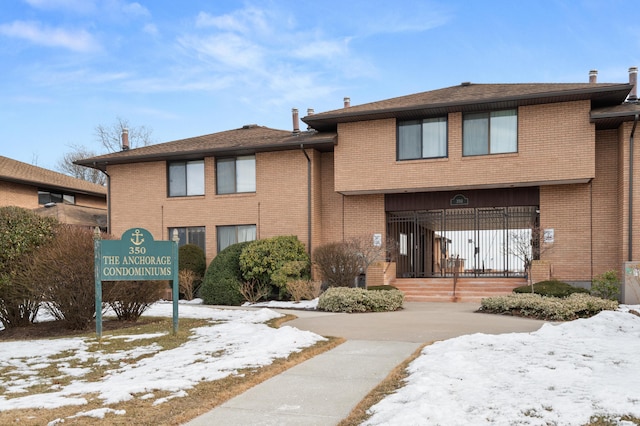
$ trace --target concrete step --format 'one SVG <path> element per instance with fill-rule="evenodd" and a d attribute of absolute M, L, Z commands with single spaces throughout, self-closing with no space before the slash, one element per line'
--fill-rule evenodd
<path fill-rule="evenodd" d="M 395 279 L 391 284 L 404 292 L 406 301 L 429 302 L 451 302 L 455 301 L 462 302 L 479 302 L 482 298 L 513 293 L 512 289 L 526 284 L 526 280 L 522 279 L 508 278 L 464 278 L 458 279 L 454 297 L 453 278 L 412 278 L 410 279 Z"/>

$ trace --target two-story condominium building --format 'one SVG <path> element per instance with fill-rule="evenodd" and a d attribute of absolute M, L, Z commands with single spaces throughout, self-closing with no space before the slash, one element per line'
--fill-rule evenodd
<path fill-rule="evenodd" d="M 640 216 L 638 212 L 640 171 L 639 149 L 633 147 L 640 106 L 636 102 L 637 68 L 629 69 L 629 83 L 597 83 L 597 73 L 592 70 L 588 83 L 526 84 L 477 84 L 469 83 L 351 107 L 347 97 L 343 109 L 308 115 L 302 119 L 310 128 L 300 132 L 296 109 L 293 115 L 294 131 L 274 130 L 256 125 L 82 160 L 79 164 L 101 169 L 109 175 L 110 230 L 115 236 L 134 226 L 146 227 L 158 238 L 166 238 L 177 228 L 183 243 L 196 243 L 205 248 L 209 260 L 230 243 L 279 235 L 297 235 L 311 252 L 321 244 L 367 235 L 394 242 L 395 252 L 390 254 L 391 266 L 370 271 L 372 282 L 382 282 L 384 270 L 388 279 L 443 277 L 456 273 L 468 276 L 523 277 L 527 263 L 533 261 L 535 280 L 550 276 L 572 282 L 588 283 L 595 276 L 611 269 L 621 270 L 623 262 L 640 257 Z"/>

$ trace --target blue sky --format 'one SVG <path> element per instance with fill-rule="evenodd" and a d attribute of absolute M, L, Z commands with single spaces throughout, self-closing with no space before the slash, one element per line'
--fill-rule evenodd
<path fill-rule="evenodd" d="M 587 82 L 589 70 L 598 69 L 598 82 L 628 82 L 628 67 L 640 65 L 640 4 L 635 0 L 539 0 L 517 1 L 443 0 L 238 1 L 202 0 L 169 1 L 89 0 L 2 0 L 0 11 L 0 155 L 52 169 L 71 145 L 83 145 L 100 152 L 94 130 L 97 125 L 112 125 L 118 116 L 129 120 L 132 126 L 148 126 L 156 143 L 227 130 L 253 123 L 273 128 L 292 129 L 291 108 L 299 108 L 301 118 L 310 107 L 319 112 L 341 108 L 346 95 L 354 105 L 455 85 L 467 80 L 476 83 Z"/>

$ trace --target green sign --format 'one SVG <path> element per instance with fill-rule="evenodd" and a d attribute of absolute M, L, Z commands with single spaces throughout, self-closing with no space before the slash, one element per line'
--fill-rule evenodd
<path fill-rule="evenodd" d="M 102 240 L 100 278 L 104 281 L 160 280 L 172 280 L 174 271 L 173 264 L 173 251 L 174 241 L 154 241 L 153 237 L 147 230 L 140 228 L 133 228 L 124 233 L 121 240 Z"/>
<path fill-rule="evenodd" d="M 96 315 L 96 331 L 98 338 L 101 338 L 102 330 L 102 281 L 125 281 L 168 280 L 172 281 L 173 316 L 173 332 L 177 334 L 178 326 L 178 243 L 176 238 L 172 241 L 155 241 L 152 235 L 148 230 L 141 228 L 133 228 L 123 232 L 121 240 L 101 240 L 99 231 L 97 228 L 94 243 Z"/>

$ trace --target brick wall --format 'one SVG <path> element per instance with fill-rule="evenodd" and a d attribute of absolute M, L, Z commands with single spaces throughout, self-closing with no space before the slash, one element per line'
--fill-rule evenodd
<path fill-rule="evenodd" d="M 206 250 L 207 262 L 215 257 L 217 249 L 216 225 L 256 225 L 258 238 L 266 238 L 279 235 L 295 235 L 306 245 L 308 241 L 307 220 L 307 161 L 301 150 L 257 153 L 256 158 L 256 193 L 216 195 L 215 168 L 215 159 L 211 157 L 205 159 L 205 195 L 188 197 L 167 197 L 167 167 L 165 161 L 110 166 L 112 200 L 111 233 L 118 237 L 126 230 L 136 226 L 148 229 L 156 239 L 167 239 L 169 227 L 206 226 Z M 320 168 L 320 155 L 308 150 L 314 167 Z M 316 205 L 320 195 L 312 193 L 315 210 L 321 209 Z M 317 219 L 320 213 L 315 213 L 313 217 Z M 312 170 L 314 177 L 319 173 Z"/>
<path fill-rule="evenodd" d="M 590 101 L 580 101 L 522 107 L 518 109 L 518 153 L 466 157 L 462 157 L 462 113 L 448 114 L 448 158 L 404 161 L 396 161 L 396 121 L 391 119 L 338 124 L 339 142 L 335 150 L 335 185 L 337 191 L 348 193 L 372 191 L 400 190 L 418 191 L 441 190 L 464 187 L 474 187 L 544 182 L 553 182 L 593 178 L 595 174 L 595 128 L 589 121 Z"/>
<path fill-rule="evenodd" d="M 30 209 L 34 209 L 39 207 L 38 202 L 38 191 L 37 187 L 3 181 L 0 181 L 0 206 L 15 206 Z"/>
<path fill-rule="evenodd" d="M 554 242 L 550 244 L 542 244 L 540 259 L 550 261 L 552 277 L 562 280 L 582 280 L 591 281 L 591 216 L 590 212 L 591 198 L 591 183 L 572 185 L 553 185 L 540 187 L 540 223 L 541 229 L 554 229 Z"/>

